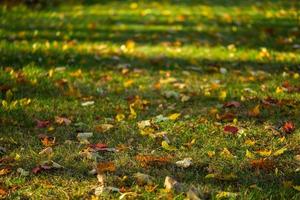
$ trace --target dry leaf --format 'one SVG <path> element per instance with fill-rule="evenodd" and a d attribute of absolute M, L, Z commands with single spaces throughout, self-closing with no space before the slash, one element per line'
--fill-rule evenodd
<path fill-rule="evenodd" d="M 283 128 L 284 132 L 290 134 L 288 133 L 292 133 L 295 129 L 295 127 L 294 123 L 289 121 L 290 122 L 285 122 L 283 126 Z"/>
<path fill-rule="evenodd" d="M 138 172 L 139 173 L 135 173 L 133 176 L 135 179 L 138 185 L 153 185 L 154 183 L 154 178 L 146 174 L 145 174 Z"/>
<path fill-rule="evenodd" d="M 248 114 L 250 115 L 248 116 L 254 117 L 258 117 L 260 114 L 260 105 L 255 106 L 252 110 L 250 110 Z"/>
<path fill-rule="evenodd" d="M 192 164 L 192 158 L 183 158 L 185 159 L 176 162 L 176 165 L 179 167 L 187 168 L 191 166 Z"/>
<path fill-rule="evenodd" d="M 96 131 L 104 133 L 108 131 L 114 127 L 112 124 L 99 124 L 101 125 L 96 125 L 95 128 Z"/>
<path fill-rule="evenodd" d="M 97 168 L 96 169 L 98 174 L 101 174 L 105 172 L 115 172 L 116 170 L 116 168 L 114 162 L 108 161 L 110 162 L 102 162 L 97 164 Z"/>

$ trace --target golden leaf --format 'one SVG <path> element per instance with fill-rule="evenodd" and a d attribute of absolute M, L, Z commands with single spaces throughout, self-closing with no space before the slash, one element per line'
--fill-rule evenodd
<path fill-rule="evenodd" d="M 175 113 L 168 116 L 169 119 L 174 121 L 179 118 L 181 114 L 179 113 Z"/>

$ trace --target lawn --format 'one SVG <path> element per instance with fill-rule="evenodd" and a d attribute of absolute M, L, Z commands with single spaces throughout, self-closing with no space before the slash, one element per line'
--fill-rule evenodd
<path fill-rule="evenodd" d="M 0 198 L 7 199 L 196 199 L 263 199 L 300 199 L 300 15 L 300 2 L 280 0 L 261 1 L 257 0 L 141 1 L 92 1 L 35 8 L 22 5 L 0 5 Z"/>

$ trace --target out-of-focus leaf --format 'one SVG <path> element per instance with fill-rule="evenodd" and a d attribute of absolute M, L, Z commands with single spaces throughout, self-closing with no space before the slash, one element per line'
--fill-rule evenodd
<path fill-rule="evenodd" d="M 261 156 L 266 157 L 267 157 L 271 155 L 272 151 L 273 150 L 260 150 L 256 152 Z"/>
<path fill-rule="evenodd" d="M 249 116 L 254 117 L 258 117 L 260 114 L 260 105 L 255 106 L 252 110 L 249 111 Z"/>
<path fill-rule="evenodd" d="M 288 133 L 292 133 L 295 129 L 295 126 L 293 122 L 289 121 L 287 122 L 285 122 L 283 126 L 283 128 L 284 132 L 290 134 Z"/>
<path fill-rule="evenodd" d="M 229 125 L 228 125 L 224 127 L 224 131 L 227 132 L 229 132 L 235 134 L 237 133 L 239 129 L 237 127 Z"/>
<path fill-rule="evenodd" d="M 133 176 L 135 179 L 138 185 L 153 185 L 154 183 L 154 178 L 146 174 L 145 174 L 138 172 L 139 173 L 135 173 Z"/>
<path fill-rule="evenodd" d="M 238 193 L 229 192 L 221 191 L 223 192 L 219 192 L 216 196 L 216 199 L 220 199 L 229 198 L 233 199 L 237 198 L 238 194 Z"/>
<path fill-rule="evenodd" d="M 181 114 L 179 113 L 174 113 L 168 116 L 168 117 L 170 120 L 174 121 L 179 118 Z"/>
<path fill-rule="evenodd" d="M 112 124 L 99 124 L 101 125 L 96 125 L 95 128 L 95 130 L 99 132 L 104 133 L 108 131 L 114 127 Z"/>
<path fill-rule="evenodd" d="M 177 148 L 168 144 L 166 141 L 162 141 L 161 145 L 163 149 L 170 151 L 174 151 L 178 149 Z"/>
<path fill-rule="evenodd" d="M 192 158 L 183 158 L 185 159 L 176 162 L 176 164 L 178 167 L 187 168 L 191 166 L 192 164 Z"/>
<path fill-rule="evenodd" d="M 251 152 L 248 150 L 246 150 L 246 156 L 245 154 L 246 157 L 251 159 L 255 159 L 255 155 Z"/>
<path fill-rule="evenodd" d="M 101 174 L 107 172 L 115 172 L 116 170 L 116 168 L 114 162 L 109 161 L 107 162 L 101 162 L 97 164 L 97 168 L 96 169 L 98 174 Z"/>
<path fill-rule="evenodd" d="M 286 147 L 283 147 L 283 148 L 276 150 L 273 154 L 274 156 L 278 156 L 283 154 L 284 152 L 288 150 Z"/>
<path fill-rule="evenodd" d="M 119 122 L 124 120 L 125 119 L 125 115 L 121 113 L 118 113 L 116 116 L 116 120 Z"/>

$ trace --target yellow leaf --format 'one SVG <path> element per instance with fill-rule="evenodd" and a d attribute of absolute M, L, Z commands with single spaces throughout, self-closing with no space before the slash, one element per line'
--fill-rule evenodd
<path fill-rule="evenodd" d="M 245 154 L 246 157 L 251 159 L 255 159 L 255 155 L 251 152 L 248 150 L 246 150 L 246 156 Z"/>
<path fill-rule="evenodd" d="M 273 150 L 261 150 L 256 152 L 261 156 L 267 157 L 271 155 L 272 151 Z"/>
<path fill-rule="evenodd" d="M 208 151 L 207 153 L 210 158 L 211 158 L 215 155 L 215 151 Z"/>
<path fill-rule="evenodd" d="M 276 89 L 276 93 L 283 93 L 283 91 L 284 91 L 282 87 L 277 87 Z"/>
<path fill-rule="evenodd" d="M 260 115 L 260 105 L 255 106 L 252 110 L 249 111 L 249 115 L 253 117 L 256 117 Z"/>
<path fill-rule="evenodd" d="M 124 87 L 127 88 L 131 86 L 134 82 L 134 81 L 130 79 L 130 80 L 125 81 L 124 83 Z"/>
<path fill-rule="evenodd" d="M 220 155 L 228 159 L 232 159 L 234 157 L 232 153 L 226 148 L 224 148 L 222 152 L 221 151 Z"/>
<path fill-rule="evenodd" d="M 225 101 L 223 100 L 225 100 L 227 96 L 227 92 L 225 91 L 220 91 L 219 96 L 219 100 Z"/>
<path fill-rule="evenodd" d="M 248 139 L 248 140 L 245 141 L 245 145 L 250 146 L 256 145 L 255 144 L 256 142 Z"/>
<path fill-rule="evenodd" d="M 223 192 L 219 192 L 216 196 L 216 199 L 231 198 L 236 198 L 238 194 L 237 193 L 229 192 L 221 191 Z"/>
<path fill-rule="evenodd" d="M 130 112 L 129 119 L 134 119 L 138 116 L 137 115 L 133 107 L 133 104 L 130 104 L 129 108 L 130 106 Z"/>
<path fill-rule="evenodd" d="M 293 186 L 293 187 L 295 190 L 300 191 L 300 185 L 296 185 L 298 186 Z"/>
<path fill-rule="evenodd" d="M 155 130 L 153 128 L 149 127 L 145 127 L 145 128 L 140 130 L 141 135 L 150 135 L 155 133 Z"/>
<path fill-rule="evenodd" d="M 177 150 L 176 147 L 169 145 L 166 141 L 162 141 L 161 145 L 165 150 L 172 151 Z"/>
<path fill-rule="evenodd" d="M 174 121 L 179 118 L 181 114 L 179 113 L 175 113 L 168 116 L 169 119 Z"/>
<path fill-rule="evenodd" d="M 124 120 L 125 119 L 125 115 L 121 113 L 120 113 L 116 115 L 116 120 L 119 122 Z"/>
<path fill-rule="evenodd" d="M 276 156 L 282 155 L 287 149 L 288 148 L 284 147 L 274 152 L 273 155 Z"/>

